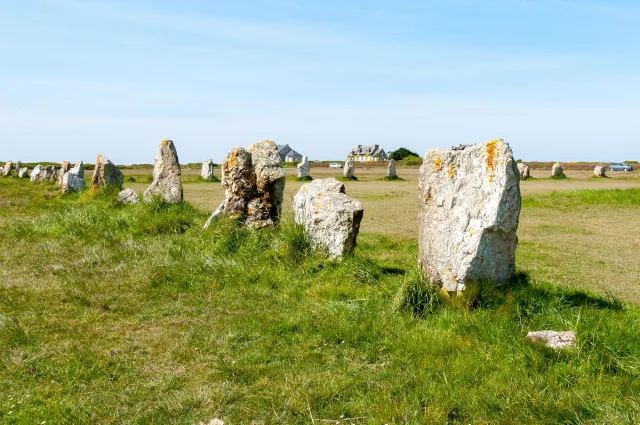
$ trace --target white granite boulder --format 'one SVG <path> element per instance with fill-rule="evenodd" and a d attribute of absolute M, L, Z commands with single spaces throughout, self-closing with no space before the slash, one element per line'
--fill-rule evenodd
<path fill-rule="evenodd" d="M 30 181 L 33 182 L 40 181 L 40 176 L 43 172 L 45 168 L 45 167 L 39 164 L 38 163 L 33 169 L 30 175 Z"/>
<path fill-rule="evenodd" d="M 355 162 L 350 159 L 349 159 L 344 163 L 343 174 L 344 178 L 349 179 L 354 179 L 355 177 Z"/>
<path fill-rule="evenodd" d="M 346 195 L 345 186 L 334 178 L 316 180 L 302 186 L 294 198 L 293 205 L 295 221 L 304 227 L 309 237 L 313 247 L 325 250 L 331 258 L 337 258 L 354 251 L 363 215 L 363 208 L 361 202 Z"/>
<path fill-rule="evenodd" d="M 527 165 L 523 163 L 518 163 L 517 165 L 519 173 L 520 178 L 523 179 L 527 179 L 531 177 L 530 171 L 530 167 Z"/>
<path fill-rule="evenodd" d="M 560 332 L 548 330 L 543 331 L 529 332 L 527 335 L 527 339 L 535 343 L 544 345 L 548 347 L 556 350 L 568 348 L 575 346 L 576 340 L 575 332 L 571 331 Z"/>
<path fill-rule="evenodd" d="M 297 166 L 297 175 L 298 179 L 306 179 L 310 177 L 310 163 L 307 157 L 308 156 L 303 156 L 302 160 Z"/>
<path fill-rule="evenodd" d="M 206 180 L 212 180 L 214 177 L 214 162 L 210 159 L 206 159 L 202 164 L 201 173 L 201 177 Z"/>
<path fill-rule="evenodd" d="M 389 162 L 387 169 L 387 178 L 390 179 L 396 179 L 397 177 L 396 166 L 396 162 L 392 158 Z"/>
<path fill-rule="evenodd" d="M 99 154 L 97 158 L 92 179 L 92 188 L 94 191 L 98 191 L 108 186 L 114 186 L 118 188 L 121 188 L 124 182 L 124 175 L 106 156 Z"/>
<path fill-rule="evenodd" d="M 83 191 L 85 188 L 86 184 L 85 180 L 84 165 L 82 161 L 78 161 L 73 168 L 69 169 L 64 175 L 62 181 L 62 193 L 75 193 Z"/>
<path fill-rule="evenodd" d="M 561 164 L 559 163 L 555 163 L 552 167 L 551 177 L 556 177 L 556 178 L 565 176 L 564 175 L 564 170 Z"/>
<path fill-rule="evenodd" d="M 21 167 L 18 171 L 18 177 L 21 178 L 25 178 L 29 177 L 29 172 L 28 167 Z"/>
<path fill-rule="evenodd" d="M 606 167 L 604 166 L 596 166 L 594 169 L 594 175 L 598 177 L 607 177 L 606 174 Z"/>
<path fill-rule="evenodd" d="M 67 162 L 66 160 L 62 162 L 59 173 L 58 178 L 58 185 L 61 186 L 63 185 L 63 181 L 64 175 L 71 169 L 71 165 L 68 160 Z"/>
<path fill-rule="evenodd" d="M 4 164 L 4 165 L 2 169 L 2 175 L 5 176 L 10 176 L 15 167 L 14 166 L 13 161 L 9 160 Z"/>
<path fill-rule="evenodd" d="M 419 223 L 419 262 L 428 279 L 450 292 L 462 291 L 471 281 L 488 281 L 498 284 L 510 280 L 515 273 L 515 255 L 518 242 L 517 231 L 521 206 L 521 198 L 518 172 L 509 144 L 502 140 L 496 140 L 456 150 L 431 149 L 425 155 L 419 178 L 419 200 L 421 208 Z"/>
<path fill-rule="evenodd" d="M 181 181 L 181 170 L 177 153 L 173 141 L 169 140 L 163 140 L 160 144 L 160 148 L 159 155 L 155 158 L 154 163 L 153 180 L 150 186 L 144 193 L 144 198 L 145 202 L 149 202 L 156 196 L 160 196 L 168 203 L 179 203 L 183 201 L 183 189 Z"/>
<path fill-rule="evenodd" d="M 215 211 L 205 225 L 205 228 L 209 226 L 212 220 L 223 215 L 244 220 L 246 225 L 255 228 L 261 228 L 277 224 L 281 213 L 286 174 L 282 166 L 276 144 L 272 141 L 266 140 L 257 143 L 246 149 L 238 147 L 233 149 L 227 156 L 222 165 L 222 184 L 226 194 L 226 198 Z"/>
<path fill-rule="evenodd" d="M 136 204 L 140 203 L 139 196 L 136 191 L 130 188 L 129 188 L 122 190 L 119 194 L 119 199 L 122 204 Z"/>

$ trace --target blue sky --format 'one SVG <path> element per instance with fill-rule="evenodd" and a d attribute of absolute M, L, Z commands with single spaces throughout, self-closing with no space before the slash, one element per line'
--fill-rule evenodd
<path fill-rule="evenodd" d="M 176 143 L 181 162 L 196 162 L 211 157 L 218 163 L 233 146 L 247 146 L 264 138 L 287 144 L 313 159 L 341 159 L 356 144 L 379 144 L 390 151 L 403 145 L 423 155 L 426 149 L 503 138 L 510 142 L 516 157 L 528 160 L 640 160 L 640 0 L 534 0 L 350 1 L 254 0 L 246 1 L 92 0 L 5 0 L 0 3 L 0 158 L 26 161 L 63 160 L 93 162 L 100 151 L 118 163 L 151 163 L 161 139 L 170 138 Z"/>

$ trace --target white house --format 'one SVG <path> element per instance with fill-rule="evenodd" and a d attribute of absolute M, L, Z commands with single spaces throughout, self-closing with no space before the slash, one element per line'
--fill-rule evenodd
<path fill-rule="evenodd" d="M 294 150 L 288 145 L 278 145 L 278 149 L 281 161 L 282 162 L 301 162 L 303 157 L 304 156 Z"/>
<path fill-rule="evenodd" d="M 388 158 L 386 152 L 378 145 L 371 145 L 367 146 L 359 145 L 353 149 L 347 157 L 353 161 L 361 162 L 378 161 L 386 161 Z"/>

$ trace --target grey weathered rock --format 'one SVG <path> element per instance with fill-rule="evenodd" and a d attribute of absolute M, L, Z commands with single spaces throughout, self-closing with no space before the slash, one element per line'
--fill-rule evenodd
<path fill-rule="evenodd" d="M 310 177 L 310 163 L 307 157 L 308 156 L 303 156 L 302 160 L 297 166 L 297 175 L 299 179 L 307 178 Z"/>
<path fill-rule="evenodd" d="M 24 178 L 29 177 L 29 172 L 28 167 L 21 167 L 18 172 L 18 177 L 20 178 Z"/>
<path fill-rule="evenodd" d="M 351 159 L 347 159 L 349 160 L 345 161 L 343 172 L 343 176 L 348 179 L 354 178 L 355 176 L 355 163 Z"/>
<path fill-rule="evenodd" d="M 346 195 L 344 185 L 333 178 L 314 180 L 315 181 L 303 185 L 294 198 L 293 205 L 295 219 L 296 223 L 302 225 L 309 236 L 312 246 L 318 248 L 326 250 L 331 258 L 337 258 L 354 251 L 363 213 L 363 208 L 361 202 Z"/>
<path fill-rule="evenodd" d="M 42 165 L 38 164 L 33 169 L 30 175 L 30 181 L 33 182 L 40 181 L 40 176 L 43 171 L 44 171 L 44 167 Z"/>
<path fill-rule="evenodd" d="M 604 166 L 596 166 L 594 169 L 594 175 L 598 177 L 606 177 L 606 167 Z"/>
<path fill-rule="evenodd" d="M 63 180 L 64 176 L 71 168 L 70 162 L 66 160 L 62 162 L 58 177 L 58 185 L 62 186 L 63 184 Z"/>
<path fill-rule="evenodd" d="M 107 186 L 114 186 L 118 188 L 121 188 L 124 182 L 124 175 L 106 156 L 99 154 L 96 160 L 96 163 L 92 179 L 92 189 L 97 192 Z"/>
<path fill-rule="evenodd" d="M 392 179 L 393 179 L 397 178 L 396 165 L 395 160 L 391 159 L 389 162 L 387 170 L 387 178 Z"/>
<path fill-rule="evenodd" d="M 2 175 L 5 176 L 10 176 L 15 167 L 14 166 L 13 162 L 10 160 L 8 160 L 4 165 L 2 169 Z"/>
<path fill-rule="evenodd" d="M 575 332 L 571 331 L 560 332 L 548 330 L 543 331 L 529 332 L 526 338 L 535 343 L 543 344 L 546 346 L 556 350 L 568 348 L 575 346 L 576 340 Z"/>
<path fill-rule="evenodd" d="M 177 153 L 174 144 L 171 140 L 163 140 L 160 144 L 160 150 L 159 154 L 154 161 L 153 182 L 144 193 L 144 201 L 149 202 L 156 196 L 160 196 L 168 203 L 179 203 L 183 201 L 183 190 L 181 180 L 181 170 Z"/>
<path fill-rule="evenodd" d="M 22 164 L 21 161 L 17 161 L 14 165 L 13 175 L 18 176 L 19 174 L 20 169 L 22 168 Z"/>
<path fill-rule="evenodd" d="M 73 168 L 69 169 L 64 175 L 62 181 L 62 191 L 65 193 L 69 193 L 80 192 L 85 189 L 86 184 L 85 180 L 84 165 L 82 161 L 78 161 Z"/>
<path fill-rule="evenodd" d="M 207 180 L 209 180 L 213 179 L 214 175 L 214 162 L 210 159 L 206 159 L 202 164 L 201 173 L 201 177 Z"/>
<path fill-rule="evenodd" d="M 559 163 L 555 163 L 552 168 L 552 171 L 551 176 L 554 177 L 559 177 L 564 176 L 564 170 L 561 164 Z"/>
<path fill-rule="evenodd" d="M 519 173 L 521 179 L 526 179 L 531 177 L 530 172 L 530 167 L 527 165 L 523 163 L 518 163 L 517 165 Z"/>
<path fill-rule="evenodd" d="M 276 144 L 272 141 L 267 140 L 257 143 L 246 149 L 238 147 L 233 149 L 227 156 L 222 165 L 222 184 L 227 197 L 212 215 L 205 225 L 207 228 L 213 220 L 223 215 L 243 219 L 248 226 L 260 228 L 276 224 L 279 220 L 282 205 L 286 174 L 282 166 Z"/>
<path fill-rule="evenodd" d="M 521 204 L 518 171 L 509 145 L 504 140 L 495 140 L 456 151 L 433 149 L 426 153 L 420 172 L 419 188 L 421 209 L 419 224 L 419 262 L 427 277 L 447 291 L 463 291 L 469 281 L 490 281 L 497 284 L 510 280 L 515 272 L 515 254 L 518 241 L 517 234 Z"/>
<path fill-rule="evenodd" d="M 128 189 L 122 190 L 119 194 L 119 199 L 121 203 L 126 204 L 138 204 L 139 202 L 139 197 L 137 193 L 137 192 L 130 188 L 126 188 Z"/>

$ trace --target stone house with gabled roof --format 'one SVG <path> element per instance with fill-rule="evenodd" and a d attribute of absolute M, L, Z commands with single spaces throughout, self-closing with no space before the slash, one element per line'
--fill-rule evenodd
<path fill-rule="evenodd" d="M 353 161 L 361 162 L 380 161 L 385 161 L 389 159 L 385 151 L 378 145 L 371 145 L 367 146 L 363 145 L 359 145 L 353 149 L 347 157 Z"/>
<path fill-rule="evenodd" d="M 278 150 L 280 157 L 281 162 L 301 162 L 303 157 L 302 155 L 294 150 L 287 144 L 285 145 L 278 145 Z"/>

